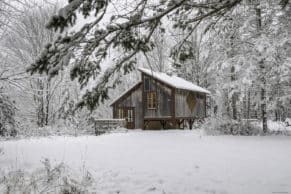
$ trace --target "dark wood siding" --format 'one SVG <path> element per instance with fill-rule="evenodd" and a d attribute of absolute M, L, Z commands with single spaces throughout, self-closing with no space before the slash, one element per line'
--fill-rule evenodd
<path fill-rule="evenodd" d="M 151 80 L 151 90 L 149 91 L 144 91 L 144 109 L 145 109 L 144 113 L 144 117 L 147 118 L 154 118 L 171 117 L 171 96 L 172 92 L 171 88 L 162 83 L 158 82 L 158 81 L 151 78 L 145 75 L 144 74 L 144 78 L 150 78 Z M 157 98 L 157 104 L 156 109 L 148 109 L 147 104 L 147 92 L 156 92 Z"/>
<path fill-rule="evenodd" d="M 143 123 L 142 116 L 142 92 L 141 87 L 142 85 L 140 84 L 137 88 L 133 90 L 122 98 L 117 101 L 117 102 L 113 104 L 113 108 L 114 118 L 117 118 L 117 111 L 116 111 L 118 107 L 133 107 L 135 108 L 134 113 L 135 111 L 135 128 L 142 128 L 142 121 Z"/>

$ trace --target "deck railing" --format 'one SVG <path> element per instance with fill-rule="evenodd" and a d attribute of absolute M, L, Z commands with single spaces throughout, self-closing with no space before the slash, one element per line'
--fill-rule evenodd
<path fill-rule="evenodd" d="M 109 131 L 114 130 L 120 128 L 124 128 L 126 126 L 126 122 L 125 119 L 91 119 L 91 121 L 93 125 L 95 132 L 96 135 L 99 135 Z"/>

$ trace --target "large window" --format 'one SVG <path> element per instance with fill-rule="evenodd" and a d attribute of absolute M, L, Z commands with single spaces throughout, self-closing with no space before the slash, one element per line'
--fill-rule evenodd
<path fill-rule="evenodd" d="M 132 109 L 128 109 L 127 116 L 127 122 L 133 122 L 133 110 Z"/>
<path fill-rule="evenodd" d="M 147 108 L 150 109 L 156 109 L 157 103 L 157 99 L 156 92 L 148 92 L 147 95 Z"/>
<path fill-rule="evenodd" d="M 119 119 L 123 119 L 124 117 L 124 112 L 123 108 L 118 108 L 118 117 Z"/>

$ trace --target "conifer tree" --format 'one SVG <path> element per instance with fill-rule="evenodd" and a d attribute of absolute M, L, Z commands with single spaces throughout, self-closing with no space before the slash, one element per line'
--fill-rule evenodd
<path fill-rule="evenodd" d="M 154 48 L 155 44 L 152 38 L 153 33 L 160 28 L 165 18 L 171 19 L 174 28 L 178 28 L 188 32 L 190 34 L 200 21 L 212 17 L 218 17 L 230 11 L 234 7 L 242 1 L 240 0 L 205 0 L 201 1 L 183 0 L 163 0 L 156 2 L 145 0 L 133 1 L 131 6 L 117 13 L 109 10 L 118 2 L 121 8 L 126 1 L 92 0 L 69 0 L 67 5 L 58 11 L 60 12 L 51 18 L 47 26 L 51 29 L 62 32 L 66 29 L 75 25 L 77 20 L 77 13 L 80 12 L 85 18 L 94 14 L 94 20 L 84 25 L 79 31 L 68 33 L 63 33 L 53 42 L 47 44 L 38 58 L 28 70 L 32 73 L 38 72 L 46 73 L 51 77 L 55 76 L 63 67 L 59 63 L 68 53 L 73 52 L 77 55 L 75 61 L 75 65 L 71 70 L 71 78 L 78 80 L 83 89 L 91 79 L 99 78 L 99 81 L 91 91 L 87 91 L 78 105 L 80 107 L 87 106 L 91 111 L 101 102 L 108 99 L 108 90 L 115 87 L 120 81 L 120 75 L 130 72 L 134 67 L 136 63 L 134 56 L 140 53 L 146 53 L 150 51 Z M 104 72 L 101 72 L 101 66 L 111 52 L 120 53 L 114 59 L 111 67 Z M 113 13 L 109 16 L 106 12 Z M 162 28 L 161 32 L 165 31 Z"/>

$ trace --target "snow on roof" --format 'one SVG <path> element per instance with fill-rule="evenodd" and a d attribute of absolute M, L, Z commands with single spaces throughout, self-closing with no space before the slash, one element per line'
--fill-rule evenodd
<path fill-rule="evenodd" d="M 209 94 L 211 93 L 207 90 L 192 83 L 186 80 L 179 77 L 173 75 L 171 76 L 165 73 L 157 72 L 155 72 L 149 69 L 143 68 L 138 68 L 138 70 L 148 75 L 153 77 L 158 80 L 167 84 L 175 88 L 180 89 L 188 90 L 203 93 Z"/>
<path fill-rule="evenodd" d="M 140 84 L 141 84 L 141 81 L 139 81 L 139 82 L 130 87 L 128 90 L 126 90 L 120 95 L 113 100 L 110 104 L 111 107 L 117 100 L 118 100 L 126 94 L 131 90 Z"/>

